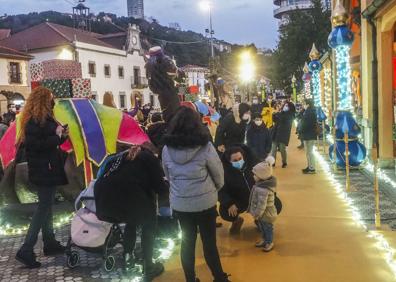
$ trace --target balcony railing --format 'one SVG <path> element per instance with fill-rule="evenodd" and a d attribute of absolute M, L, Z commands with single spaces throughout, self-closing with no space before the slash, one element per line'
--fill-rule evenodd
<path fill-rule="evenodd" d="M 286 5 L 287 6 L 282 6 L 274 10 L 274 17 L 279 18 L 277 19 L 281 18 L 282 14 L 295 10 L 299 9 L 304 10 L 312 8 L 312 2 L 310 1 L 303 1 L 305 2 L 300 2 L 296 4 Z"/>
<path fill-rule="evenodd" d="M 131 79 L 131 88 L 138 88 L 140 89 L 148 87 L 148 79 L 145 77 L 136 77 L 132 76 Z"/>
<path fill-rule="evenodd" d="M 10 83 L 14 83 L 21 84 L 22 82 L 22 73 L 20 73 L 10 72 L 9 75 L 10 79 Z"/>

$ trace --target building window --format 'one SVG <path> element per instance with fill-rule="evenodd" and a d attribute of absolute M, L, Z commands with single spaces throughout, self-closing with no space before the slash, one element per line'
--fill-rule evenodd
<path fill-rule="evenodd" d="M 90 76 L 92 77 L 96 77 L 96 63 L 94 62 L 89 62 L 88 65 L 88 71 Z"/>
<path fill-rule="evenodd" d="M 151 94 L 150 97 L 150 103 L 152 107 L 154 107 L 155 103 L 154 95 Z"/>
<path fill-rule="evenodd" d="M 135 67 L 133 71 L 133 84 L 136 86 L 141 85 L 140 76 L 140 68 L 136 67 Z"/>
<path fill-rule="evenodd" d="M 111 70 L 110 65 L 104 65 L 104 73 L 105 77 L 109 78 L 111 75 Z"/>
<path fill-rule="evenodd" d="M 125 109 L 126 107 L 126 97 L 125 92 L 120 92 L 119 97 L 119 104 L 121 109 Z"/>
<path fill-rule="evenodd" d="M 123 66 L 119 66 L 118 68 L 118 72 L 119 78 L 123 79 L 124 77 L 124 67 Z"/>
<path fill-rule="evenodd" d="M 20 68 L 20 64 L 19 63 L 11 62 L 10 65 L 10 82 L 13 83 L 22 83 Z"/>

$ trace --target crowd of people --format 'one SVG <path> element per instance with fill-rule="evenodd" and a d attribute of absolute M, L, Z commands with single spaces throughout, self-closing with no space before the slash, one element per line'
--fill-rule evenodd
<path fill-rule="evenodd" d="M 271 95 L 261 104 L 256 97 L 251 105 L 244 103 L 238 104 L 224 112 L 217 129 L 214 139 L 198 112 L 188 107 L 180 107 L 168 123 L 163 120 L 160 113 L 151 113 L 148 106 L 143 114 L 146 132 L 152 142 L 132 147 L 107 161 L 95 183 L 95 198 L 98 218 L 106 222 L 125 223 L 124 238 L 124 256 L 126 266 L 135 264 L 134 252 L 137 228 L 142 228 L 143 272 L 146 280 L 150 281 L 164 271 L 164 266 L 158 262 L 153 262 L 153 249 L 158 209 L 168 206 L 179 223 L 182 233 L 181 248 L 181 262 L 187 282 L 199 282 L 195 269 L 195 246 L 198 233 L 200 233 L 206 262 L 211 271 L 215 282 L 229 282 L 229 274 L 223 269 L 216 241 L 217 217 L 231 223 L 230 234 L 239 234 L 244 222 L 243 213 L 251 214 L 262 236 L 255 245 L 267 253 L 274 248 L 274 223 L 280 210 L 277 206 L 277 181 L 273 174 L 277 152 L 281 152 L 282 168 L 286 168 L 288 164 L 287 153 L 293 122 L 296 116 L 296 106 L 288 100 L 274 100 Z M 21 140 L 25 144 L 30 182 L 37 187 L 39 203 L 22 246 L 15 258 L 29 268 L 40 267 L 33 250 L 41 229 L 43 237 L 45 255 L 63 254 L 65 247 L 55 239 L 52 218 L 52 205 L 56 186 L 67 183 L 59 147 L 68 138 L 68 128 L 60 125 L 55 121 L 53 110 L 55 103 L 51 91 L 39 86 L 31 94 L 27 100 L 21 116 Z M 306 148 L 308 165 L 303 173 L 315 173 L 313 142 L 317 136 L 315 109 L 311 100 L 306 100 L 303 113 L 299 113 L 298 133 Z"/>

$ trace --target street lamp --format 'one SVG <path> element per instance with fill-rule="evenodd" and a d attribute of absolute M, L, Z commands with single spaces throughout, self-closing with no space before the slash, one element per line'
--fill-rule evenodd
<path fill-rule="evenodd" d="M 251 53 L 248 51 L 244 51 L 240 56 L 241 62 L 240 66 L 239 71 L 240 78 L 243 83 L 245 83 L 247 92 L 248 100 L 250 99 L 249 94 L 249 83 L 253 81 L 255 77 L 255 70 L 256 70 Z"/>
<path fill-rule="evenodd" d="M 209 30 L 206 31 L 210 34 L 211 54 L 211 57 L 214 58 L 214 46 L 213 39 L 214 34 L 212 17 L 212 13 L 213 5 L 211 1 L 203 1 L 199 3 L 201 10 L 206 11 L 204 12 L 209 12 L 210 22 L 210 26 Z"/>

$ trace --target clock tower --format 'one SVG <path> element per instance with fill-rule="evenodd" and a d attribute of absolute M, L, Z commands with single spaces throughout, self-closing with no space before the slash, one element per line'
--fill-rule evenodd
<path fill-rule="evenodd" d="M 132 24 L 129 24 L 127 32 L 126 47 L 127 52 L 129 53 L 133 53 L 135 51 L 141 52 L 142 50 L 140 39 L 140 29 L 136 24 L 130 25 Z"/>

